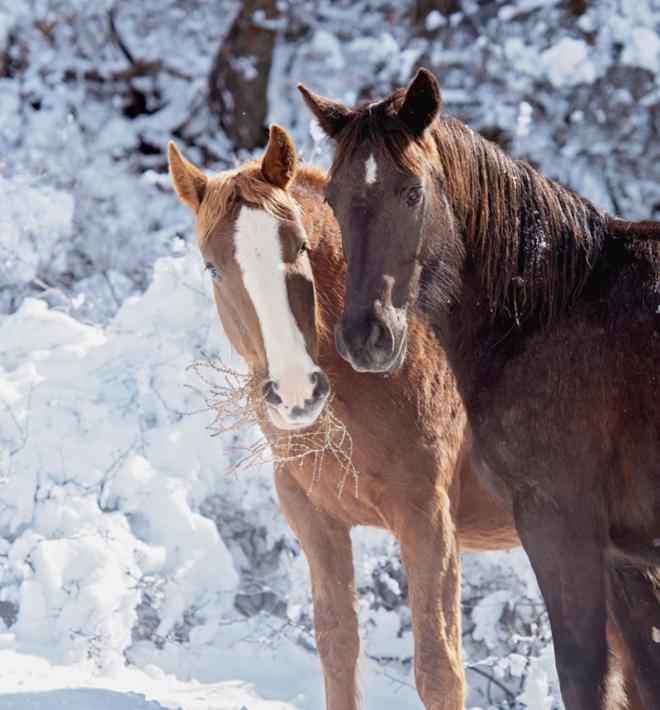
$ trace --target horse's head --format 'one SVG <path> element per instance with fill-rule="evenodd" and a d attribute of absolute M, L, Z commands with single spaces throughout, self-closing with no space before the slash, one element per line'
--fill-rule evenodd
<path fill-rule="evenodd" d="M 421 264 L 431 259 L 429 234 L 434 230 L 454 235 L 454 220 L 441 187 L 442 182 L 431 126 L 440 108 L 440 91 L 436 79 L 427 70 L 420 70 L 407 90 L 399 89 L 386 99 L 352 110 L 342 104 L 322 98 L 299 85 L 305 101 L 327 135 L 337 142 L 337 152 L 325 194 L 341 226 L 347 270 L 344 313 L 336 328 L 335 334 L 338 351 L 358 371 L 383 372 L 397 369 L 405 359 L 408 313 L 418 296 Z M 440 260 L 433 264 L 440 274 L 451 280 L 456 267 Z M 452 256 L 456 248 L 445 251 Z"/>
<path fill-rule="evenodd" d="M 320 415 L 329 392 L 329 380 L 315 363 L 318 353 L 315 288 L 307 249 L 309 242 L 300 218 L 299 208 L 289 191 L 296 169 L 295 149 L 288 134 L 278 126 L 272 125 L 267 148 L 261 163 L 251 163 L 210 178 L 184 158 L 172 142 L 169 146 L 169 167 L 178 198 L 195 213 L 200 248 L 209 274 L 220 319 L 232 344 L 262 381 L 261 390 L 271 422 L 281 429 L 298 429 L 311 425 Z"/>

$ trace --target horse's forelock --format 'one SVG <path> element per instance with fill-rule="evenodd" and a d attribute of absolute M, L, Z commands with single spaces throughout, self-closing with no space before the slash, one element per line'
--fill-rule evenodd
<path fill-rule="evenodd" d="M 415 136 L 410 129 L 399 117 L 398 113 L 405 97 L 405 89 L 397 89 L 394 93 L 382 101 L 365 104 L 356 109 L 350 122 L 337 137 L 335 157 L 330 172 L 331 176 L 337 173 L 340 167 L 352 158 L 360 147 L 366 144 L 370 145 L 377 151 L 382 153 L 401 172 L 412 174 L 423 174 L 430 163 L 429 159 L 434 153 L 434 145 L 427 135 Z"/>
<path fill-rule="evenodd" d="M 299 209 L 293 197 L 286 191 L 269 183 L 263 176 L 259 162 L 253 162 L 221 173 L 209 180 L 207 189 L 197 215 L 197 235 L 200 246 L 204 244 L 221 218 L 236 204 L 241 201 L 248 203 L 252 206 L 263 210 L 282 221 L 295 221 Z"/>

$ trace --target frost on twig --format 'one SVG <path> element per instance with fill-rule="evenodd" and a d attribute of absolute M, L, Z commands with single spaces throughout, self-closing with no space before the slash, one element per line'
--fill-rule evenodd
<path fill-rule="evenodd" d="M 355 498 L 359 493 L 359 475 L 353 461 L 353 444 L 351 436 L 345 425 L 335 414 L 330 398 L 316 422 L 310 427 L 300 431 L 283 432 L 271 437 L 262 436 L 254 440 L 231 446 L 230 450 L 238 454 L 238 459 L 228 468 L 228 473 L 236 475 L 242 470 L 269 461 L 276 467 L 287 464 L 300 465 L 311 465 L 312 475 L 308 489 L 308 495 L 324 473 L 324 464 L 331 458 L 342 472 L 336 486 L 340 497 L 347 481 L 352 480 Z M 205 406 L 186 414 L 191 415 L 212 412 L 213 418 L 206 428 L 213 437 L 246 429 L 254 424 L 264 420 L 265 414 L 263 401 L 259 395 L 257 379 L 253 373 L 241 371 L 209 358 L 206 354 L 202 353 L 204 359 L 188 366 L 187 370 L 192 371 L 206 388 L 185 385 L 204 400 Z"/>

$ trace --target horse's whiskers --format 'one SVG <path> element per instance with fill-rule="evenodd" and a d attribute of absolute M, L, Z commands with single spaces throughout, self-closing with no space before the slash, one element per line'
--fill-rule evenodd
<path fill-rule="evenodd" d="M 239 459 L 230 466 L 227 472 L 236 476 L 241 470 L 270 461 L 275 467 L 290 464 L 311 466 L 311 477 L 307 492 L 311 494 L 314 486 L 321 478 L 324 463 L 327 456 L 332 456 L 343 474 L 337 484 L 337 496 L 341 497 L 346 481 L 352 478 L 355 498 L 359 496 L 359 474 L 353 462 L 353 445 L 350 433 L 332 409 L 331 397 L 326 403 L 323 411 L 313 426 L 302 431 L 283 432 L 271 437 L 263 436 L 254 441 L 230 447 L 230 451 L 239 455 Z M 186 369 L 193 372 L 205 386 L 205 390 L 189 385 L 184 385 L 203 399 L 205 406 L 190 412 L 186 412 L 187 417 L 212 411 L 214 417 L 206 427 L 212 437 L 249 428 L 265 416 L 264 404 L 259 392 L 259 378 L 253 373 L 240 371 L 213 360 L 203 353 L 204 360 L 190 364 Z M 270 459 L 265 456 L 270 449 L 272 455 Z"/>

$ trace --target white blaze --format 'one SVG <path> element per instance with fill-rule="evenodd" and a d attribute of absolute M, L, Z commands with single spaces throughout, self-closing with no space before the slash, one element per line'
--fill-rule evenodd
<path fill-rule="evenodd" d="M 258 317 L 268 362 L 269 378 L 279 383 L 281 396 L 283 388 L 287 390 L 292 404 L 301 404 L 309 394 L 307 390 L 311 385 L 309 375 L 318 369 L 308 354 L 305 341 L 289 305 L 286 283 L 286 266 L 283 260 L 277 220 L 264 211 L 243 206 L 237 219 L 234 237 L 236 259 L 242 272 L 245 287 L 251 299 Z"/>
<path fill-rule="evenodd" d="M 365 180 L 366 184 L 371 185 L 376 181 L 377 177 L 377 164 L 372 153 L 369 157 L 365 162 Z"/>

